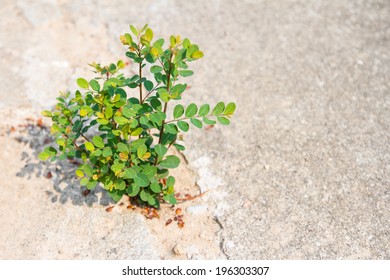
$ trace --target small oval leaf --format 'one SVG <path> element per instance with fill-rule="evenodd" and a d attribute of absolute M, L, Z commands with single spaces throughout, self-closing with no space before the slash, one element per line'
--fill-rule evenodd
<path fill-rule="evenodd" d="M 230 120 L 228 118 L 220 116 L 218 116 L 217 119 L 222 125 L 228 125 L 230 124 Z"/>
<path fill-rule="evenodd" d="M 179 118 L 183 115 L 184 111 L 184 109 L 183 105 L 179 104 L 175 106 L 174 110 L 173 115 L 175 119 Z"/>
<path fill-rule="evenodd" d="M 93 79 L 94 80 L 89 81 L 91 82 L 89 83 L 92 89 L 98 92 L 100 89 L 100 85 L 97 81 Z"/>
<path fill-rule="evenodd" d="M 102 138 L 99 136 L 94 136 L 92 140 L 93 144 L 97 147 L 99 148 L 103 148 L 104 147 L 104 143 Z"/>
<path fill-rule="evenodd" d="M 212 114 L 215 115 L 221 115 L 223 112 L 225 108 L 224 102 L 220 102 L 218 103 L 217 103 L 213 110 Z"/>
<path fill-rule="evenodd" d="M 182 130 L 183 132 L 187 132 L 189 130 L 189 126 L 187 122 L 183 121 L 179 121 L 178 120 L 177 125 L 181 131 Z"/>
<path fill-rule="evenodd" d="M 206 116 L 210 111 L 210 106 L 209 104 L 205 104 L 201 106 L 198 113 L 198 116 Z"/>
<path fill-rule="evenodd" d="M 203 125 L 201 121 L 195 118 L 191 118 L 190 120 L 193 125 L 198 128 L 201 129 Z"/>
<path fill-rule="evenodd" d="M 78 86 L 82 88 L 87 89 L 89 88 L 89 83 L 83 78 L 78 78 L 77 81 Z"/>
<path fill-rule="evenodd" d="M 164 168 L 174 168 L 178 167 L 180 163 L 180 159 L 176 156 L 170 155 L 171 156 L 167 156 L 164 160 L 159 163 L 160 166 Z"/>
<path fill-rule="evenodd" d="M 236 107 L 236 104 L 232 102 L 227 104 L 225 109 L 223 113 L 224 115 L 228 115 L 228 116 L 232 115 L 235 111 Z"/>
<path fill-rule="evenodd" d="M 186 108 L 185 115 L 188 118 L 190 118 L 196 115 L 198 109 L 196 104 L 192 103 Z"/>

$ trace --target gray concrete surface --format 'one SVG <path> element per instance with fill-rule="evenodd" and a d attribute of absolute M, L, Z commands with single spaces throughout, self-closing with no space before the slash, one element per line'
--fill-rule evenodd
<path fill-rule="evenodd" d="M 158 37 L 176 34 L 187 36 L 199 44 L 206 56 L 192 66 L 196 75 L 188 81 L 192 87 L 185 102 L 215 103 L 221 100 L 236 102 L 238 109 L 229 127 L 218 127 L 205 131 L 192 130 L 186 137 L 187 148 L 186 155 L 190 165 L 198 172 L 198 184 L 204 190 L 209 190 L 205 201 L 221 228 L 219 235 L 223 256 L 232 259 L 390 259 L 390 253 L 390 140 L 390 1 L 260 1 L 252 0 L 230 1 L 133 1 L 88 1 L 16 1 L 4 0 L 0 8 L 0 84 L 0 108 L 6 109 L 16 105 L 41 109 L 50 106 L 59 90 L 74 89 L 76 77 L 90 75 L 86 64 L 95 60 L 107 63 L 123 57 L 123 50 L 118 41 L 118 35 L 126 31 L 130 23 L 138 24 L 149 23 Z M 152 248 L 149 256 L 156 256 Z M 128 258 L 143 257 L 135 254 Z"/>

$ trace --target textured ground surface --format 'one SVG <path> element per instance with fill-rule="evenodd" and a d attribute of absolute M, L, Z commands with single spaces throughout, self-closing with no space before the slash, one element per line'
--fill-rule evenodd
<path fill-rule="evenodd" d="M 390 253 L 390 19 L 390 1 L 217 1 L 134 1 L 134 7 L 127 1 L 75 1 L 59 0 L 19 1 L 3 0 L 0 9 L 0 126 L 1 130 L 0 183 L 0 246 L 1 258 L 36 258 L 40 259 L 81 258 L 117 259 L 134 258 L 328 259 L 390 259 Z M 148 22 L 158 36 L 180 34 L 198 42 L 206 56 L 192 66 L 196 74 L 190 80 L 191 89 L 185 102 L 201 102 L 236 101 L 238 109 L 230 127 L 218 127 L 205 131 L 193 131 L 186 136 L 187 150 L 185 154 L 194 173 L 188 171 L 202 190 L 210 190 L 204 197 L 187 205 L 187 225 L 182 231 L 171 228 L 161 236 L 155 221 L 147 221 L 137 212 L 119 211 L 105 212 L 100 192 L 92 202 L 92 207 L 62 198 L 80 197 L 79 190 L 66 181 L 65 191 L 56 185 L 56 172 L 51 180 L 38 175 L 37 167 L 28 177 L 27 161 L 36 162 L 34 146 L 16 141 L 10 127 L 23 123 L 25 117 L 39 118 L 37 111 L 52 106 L 59 90 L 75 90 L 77 77 L 92 75 L 86 65 L 94 61 L 105 64 L 125 57 L 117 36 L 127 31 L 129 23 L 140 25 Z"/>

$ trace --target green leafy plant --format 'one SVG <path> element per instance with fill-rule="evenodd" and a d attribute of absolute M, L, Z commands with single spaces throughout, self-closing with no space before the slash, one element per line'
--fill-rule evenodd
<path fill-rule="evenodd" d="M 130 58 L 130 66 L 136 66 L 137 74 L 127 77 L 121 70 L 127 66 L 121 59 L 115 64 L 105 66 L 95 63 L 90 64 L 96 74 L 95 78 L 89 81 L 83 78 L 77 79 L 77 84 L 82 90 L 77 90 L 72 96 L 69 92 L 57 98 L 58 102 L 53 111 L 42 111 L 43 116 L 51 118 L 52 122 L 51 130 L 57 146 L 45 148 L 39 155 L 40 160 L 61 160 L 79 158 L 81 162 L 75 174 L 80 178 L 80 184 L 90 190 L 94 188 L 100 183 L 116 202 L 124 195 L 134 197 L 139 203 L 158 208 L 162 201 L 173 204 L 177 203 L 174 190 L 175 178 L 169 175 L 169 169 L 178 167 L 180 162 L 178 157 L 168 152 L 172 146 L 180 151 L 185 149 L 181 142 L 180 131 L 187 132 L 191 125 L 201 129 L 203 124 L 212 125 L 218 123 L 228 125 L 237 105 L 233 103 L 218 102 L 212 109 L 209 104 L 197 105 L 192 103 L 187 106 L 176 104 L 173 109 L 173 116 L 168 119 L 167 112 L 168 106 L 180 99 L 188 84 L 178 82 L 179 78 L 190 76 L 194 73 L 187 68 L 189 63 L 203 57 L 202 51 L 187 38 L 182 40 L 179 36 L 170 36 L 169 46 L 164 49 L 164 39 L 153 40 L 153 32 L 146 24 L 141 30 L 130 24 L 130 32 L 119 37 L 127 49 L 126 56 Z"/>

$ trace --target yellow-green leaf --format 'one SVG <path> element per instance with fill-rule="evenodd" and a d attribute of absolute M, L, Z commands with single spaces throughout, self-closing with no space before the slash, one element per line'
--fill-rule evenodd
<path fill-rule="evenodd" d="M 42 115 L 46 117 L 52 117 L 52 113 L 50 111 L 46 110 L 45 110 L 41 112 Z"/>
<path fill-rule="evenodd" d="M 84 172 L 82 170 L 78 169 L 75 171 L 75 172 L 77 176 L 81 178 L 82 177 L 84 177 Z"/>
<path fill-rule="evenodd" d="M 192 54 L 192 58 L 194 59 L 198 59 L 204 56 L 203 54 L 204 53 L 200 51 L 196 51 Z"/>
<path fill-rule="evenodd" d="M 87 89 L 89 88 L 89 83 L 83 78 L 78 78 L 77 81 L 78 86 L 82 88 Z"/>
<path fill-rule="evenodd" d="M 94 146 L 91 142 L 86 142 L 85 144 L 85 148 L 90 151 L 94 151 L 95 147 Z"/>

